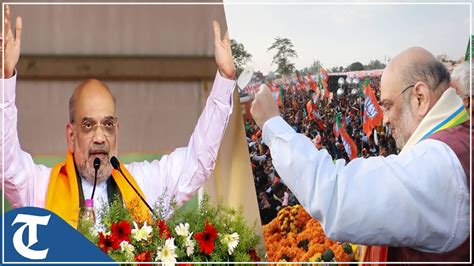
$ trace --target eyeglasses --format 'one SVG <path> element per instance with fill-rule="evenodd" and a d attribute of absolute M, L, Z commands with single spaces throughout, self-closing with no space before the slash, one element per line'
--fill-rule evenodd
<path fill-rule="evenodd" d="M 80 126 L 81 131 L 86 137 L 90 137 L 94 136 L 96 132 L 98 127 L 100 127 L 105 137 L 109 137 L 115 135 L 116 131 L 116 127 L 118 123 L 118 119 L 114 117 L 108 117 L 110 118 L 106 118 L 99 123 L 93 119 L 89 119 L 87 118 L 83 120 Z"/>
<path fill-rule="evenodd" d="M 387 113 L 393 105 L 396 99 L 404 93 L 409 89 L 415 86 L 415 84 L 414 84 L 407 87 L 399 94 L 391 100 L 384 100 L 382 104 L 381 108 L 384 113 Z"/>

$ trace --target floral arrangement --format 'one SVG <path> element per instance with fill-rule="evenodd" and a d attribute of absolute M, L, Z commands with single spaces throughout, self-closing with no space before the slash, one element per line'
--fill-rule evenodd
<path fill-rule="evenodd" d="M 236 262 L 240 261 L 247 262 L 260 260 L 255 249 L 259 242 L 259 237 L 255 234 L 255 230 L 247 225 L 243 216 L 242 208 L 237 210 L 224 206 L 220 203 L 212 204 L 206 194 L 200 202 L 199 210 L 184 212 L 174 212 L 176 204 L 164 204 L 163 198 L 159 199 L 155 209 L 156 218 L 149 219 L 133 216 L 133 204 L 124 207 L 121 200 L 117 199 L 106 209 L 99 210 L 100 225 L 95 225 L 90 221 L 83 220 L 79 222 L 78 230 L 113 259 L 119 262 L 161 262 L 165 264 L 172 265 L 177 262 L 210 262 L 223 261 Z M 170 213 L 176 213 L 168 220 L 163 219 Z M 170 206 L 167 210 L 162 206 Z"/>
<path fill-rule="evenodd" d="M 286 207 L 279 211 L 277 217 L 268 224 L 264 226 L 264 239 L 267 250 L 268 261 L 275 262 L 327 262 L 331 261 L 346 262 L 357 260 L 359 250 L 357 246 L 347 243 L 341 243 L 331 240 L 326 237 L 320 224 L 317 220 L 313 218 L 299 205 Z"/>

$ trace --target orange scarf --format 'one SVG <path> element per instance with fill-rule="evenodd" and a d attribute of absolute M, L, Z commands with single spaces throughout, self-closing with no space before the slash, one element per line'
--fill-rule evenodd
<path fill-rule="evenodd" d="M 52 169 L 46 197 L 46 208 L 59 216 L 73 227 L 77 228 L 79 219 L 80 209 L 80 200 L 78 179 L 76 174 L 74 161 L 72 153 L 68 152 L 65 162 L 59 163 Z M 120 192 L 125 205 L 128 209 L 132 211 L 132 215 L 137 222 L 147 221 L 151 222 L 151 217 L 148 209 L 145 204 L 141 201 L 134 191 L 122 176 L 119 171 L 113 169 L 112 176 Z M 143 198 L 146 198 L 134 179 L 121 163 L 121 168 L 124 174 L 138 191 Z"/>

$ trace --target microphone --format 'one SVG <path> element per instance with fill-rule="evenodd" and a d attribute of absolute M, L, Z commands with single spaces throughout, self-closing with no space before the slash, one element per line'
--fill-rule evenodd
<path fill-rule="evenodd" d="M 147 207 L 153 215 L 153 216 L 157 217 L 156 216 L 152 208 L 140 194 L 137 190 L 131 183 L 122 171 L 120 166 L 120 162 L 118 160 L 115 156 L 112 156 L 110 160 L 112 167 L 116 170 L 120 172 L 122 176 L 127 182 L 139 197 L 141 200 Z"/>
<path fill-rule="evenodd" d="M 96 157 L 93 162 L 93 166 L 95 171 L 94 180 L 94 184 L 91 199 L 92 201 L 94 198 L 95 191 L 96 187 L 97 179 L 98 170 L 100 167 L 101 162 L 99 158 L 97 157 Z"/>

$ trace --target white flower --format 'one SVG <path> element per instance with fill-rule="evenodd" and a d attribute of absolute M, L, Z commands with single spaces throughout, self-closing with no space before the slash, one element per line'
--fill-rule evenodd
<path fill-rule="evenodd" d="M 222 244 L 227 246 L 228 250 L 228 254 L 231 256 L 239 242 L 239 236 L 237 232 L 232 233 L 234 234 L 226 234 L 221 237 L 221 242 Z"/>
<path fill-rule="evenodd" d="M 183 224 L 184 223 L 181 223 L 175 227 L 175 232 L 176 230 L 177 235 L 181 236 L 188 237 L 189 233 L 189 226 L 191 226 L 187 223 Z"/>
<path fill-rule="evenodd" d="M 89 229 L 89 233 L 94 237 L 98 237 L 100 231 L 98 231 L 100 230 L 93 227 L 92 227 L 90 228 Z"/>
<path fill-rule="evenodd" d="M 108 235 L 111 233 L 109 232 L 105 232 L 106 229 L 104 225 L 100 223 L 97 223 L 97 224 L 89 229 L 90 232 L 92 236 L 97 237 L 99 237 L 99 233 L 101 233 L 102 232 L 104 236 Z"/>
<path fill-rule="evenodd" d="M 135 249 L 133 245 L 126 241 L 122 241 L 120 244 L 121 253 L 122 252 L 124 252 L 126 256 L 128 262 L 129 261 L 133 261 L 134 259 L 134 253 Z"/>
<path fill-rule="evenodd" d="M 145 221 L 143 226 L 141 227 L 143 228 L 139 228 L 136 222 L 134 220 L 133 225 L 134 223 L 134 227 L 131 231 L 132 237 L 137 241 L 145 240 L 148 239 L 148 238 L 152 232 L 152 227 L 147 225 L 147 222 Z"/>
<path fill-rule="evenodd" d="M 195 244 L 194 240 L 191 239 L 192 236 L 192 232 L 186 239 L 185 243 L 184 244 L 186 249 L 186 253 L 188 257 L 192 255 L 194 252 Z"/>
<path fill-rule="evenodd" d="M 160 261 L 164 263 L 164 265 L 173 265 L 176 263 L 176 259 L 177 255 L 176 252 L 176 248 L 177 248 L 174 243 L 174 238 L 170 238 L 165 241 L 165 242 L 164 246 L 157 249 L 157 254 L 156 261 Z"/>

